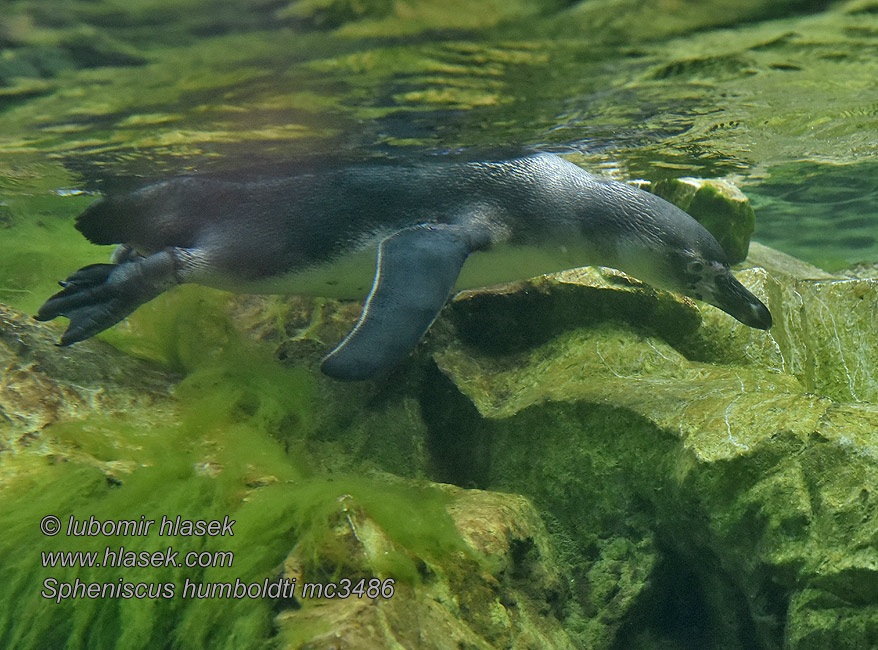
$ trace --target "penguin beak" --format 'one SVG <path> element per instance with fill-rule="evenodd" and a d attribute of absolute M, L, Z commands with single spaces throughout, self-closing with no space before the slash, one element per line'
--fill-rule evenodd
<path fill-rule="evenodd" d="M 714 283 L 714 290 L 712 299 L 708 301 L 747 326 L 767 331 L 772 325 L 772 317 L 767 307 L 738 281 L 730 272 L 716 276 Z"/>

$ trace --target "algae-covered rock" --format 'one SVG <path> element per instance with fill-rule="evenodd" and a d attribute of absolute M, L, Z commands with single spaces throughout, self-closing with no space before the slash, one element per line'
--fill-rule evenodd
<path fill-rule="evenodd" d="M 712 307 L 699 305 L 701 327 L 688 314 L 689 304 L 661 313 L 672 322 L 649 326 L 636 312 L 655 318 L 655 292 L 636 287 L 624 289 L 633 305 L 575 329 L 566 327 L 549 340 L 507 356 L 491 346 L 480 347 L 478 338 L 448 339 L 433 354 L 441 373 L 476 407 L 466 420 L 489 445 L 486 462 L 472 478 L 478 486 L 527 493 L 550 519 L 555 538 L 576 549 L 567 558 L 584 621 L 568 620 L 582 642 L 593 648 L 685 647 L 701 638 L 705 648 L 766 648 L 869 647 L 874 638 L 878 600 L 874 537 L 878 532 L 872 487 L 878 478 L 878 411 L 873 405 L 878 352 L 864 335 L 878 299 L 874 281 L 835 277 L 790 260 L 754 245 L 763 266 L 738 272 L 738 277 L 771 308 L 775 323 L 768 333 L 749 330 Z M 572 302 L 569 274 L 505 290 L 508 294 L 541 292 L 544 315 L 564 310 L 551 301 Z M 481 321 L 491 322 L 488 297 L 470 293 L 455 302 L 456 319 L 477 332 Z M 579 274 L 580 292 L 614 291 L 593 272 Z M 445 397 L 445 408 L 469 412 L 453 391 L 436 389 L 431 394 Z M 450 423 L 438 419 L 431 423 L 435 437 L 456 436 Z M 617 566 L 609 575 L 598 567 Z M 843 613 L 845 625 L 832 623 Z M 668 605 L 662 594 L 675 594 Z"/>
<path fill-rule="evenodd" d="M 802 264 L 795 269 L 789 265 L 787 256 L 776 256 L 777 264 L 766 258 L 763 247 L 758 252 L 762 266 L 742 271 L 774 315 L 775 323 L 766 337 L 731 324 L 717 310 L 705 309 L 705 338 L 722 341 L 739 360 L 758 364 L 770 370 L 795 377 L 806 390 L 840 401 L 878 402 L 878 346 L 872 337 L 862 335 L 870 329 L 869 323 L 878 304 L 878 282 L 873 279 L 828 274 Z"/>
<path fill-rule="evenodd" d="M 700 179 L 683 177 L 676 179 L 664 179 L 650 186 L 649 190 L 676 205 L 691 215 L 709 230 L 717 239 L 727 254 L 730 263 L 735 264 L 745 261 L 747 255 L 749 242 L 755 226 L 755 214 L 746 196 L 736 187 L 730 183 L 721 179 Z"/>
<path fill-rule="evenodd" d="M 467 290 L 457 293 L 444 314 L 455 327 L 455 335 L 463 341 L 495 355 L 505 355 L 527 349 L 549 340 L 561 332 L 594 323 L 617 320 L 655 331 L 661 336 L 676 340 L 697 330 L 701 319 L 692 301 L 675 294 L 654 290 L 622 272 L 603 268 L 583 267 L 483 290 Z M 520 314 L 528 314 L 527 318 L 519 319 Z M 516 322 L 516 327 L 509 327 L 510 322 Z"/>
<path fill-rule="evenodd" d="M 536 647 L 574 649 L 558 618 L 564 604 L 566 588 L 556 567 L 543 524 L 533 507 L 523 497 L 438 486 L 447 500 L 446 510 L 459 541 L 446 547 L 444 554 L 418 557 L 395 540 L 348 494 L 340 496 L 329 539 L 321 541 L 324 548 L 337 548 L 345 562 L 328 573 L 313 569 L 316 563 L 310 552 L 297 547 L 285 561 L 284 576 L 298 585 L 297 607 L 280 613 L 277 620 L 286 648 L 330 649 L 340 647 L 379 650 L 403 647 L 431 650 L 459 647 L 526 649 Z M 391 578 L 386 566 L 411 561 L 416 571 L 412 579 Z M 353 588 L 356 593 L 344 598 L 321 591 L 328 581 L 342 589 Z M 357 596 L 364 588 L 372 597 Z M 430 522 L 441 530 L 442 521 Z M 351 582 L 340 582 L 341 575 Z"/>
<path fill-rule="evenodd" d="M 0 420 L 3 424 L 0 440 L 0 450 L 14 448 L 23 443 L 31 444 L 38 438 L 42 429 L 53 423 L 98 414 L 137 413 L 144 423 L 159 421 L 172 413 L 171 388 L 179 377 L 121 353 L 102 342 L 92 341 L 85 345 L 61 349 L 53 343 L 58 332 L 51 326 L 40 324 L 27 315 L 0 304 L 0 365 L 2 369 L 0 385 Z"/>

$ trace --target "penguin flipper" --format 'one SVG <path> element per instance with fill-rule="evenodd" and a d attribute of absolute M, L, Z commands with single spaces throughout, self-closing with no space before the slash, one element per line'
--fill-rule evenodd
<path fill-rule="evenodd" d="M 375 378 L 396 365 L 416 346 L 438 315 L 448 298 L 469 253 L 487 245 L 489 241 L 488 234 L 455 224 L 416 225 L 391 235 L 380 243 L 375 279 L 358 323 L 342 342 L 322 361 L 321 370 L 334 379 L 352 381 Z"/>
<path fill-rule="evenodd" d="M 91 337 L 115 324 L 133 312 L 138 306 L 150 300 L 177 283 L 174 272 L 174 256 L 169 249 L 142 259 L 118 264 L 93 264 L 79 269 L 60 284 L 64 289 L 50 297 L 39 309 L 35 317 L 38 321 L 48 321 L 60 316 L 68 317 L 70 322 L 60 341 L 60 345 L 65 346 Z"/>

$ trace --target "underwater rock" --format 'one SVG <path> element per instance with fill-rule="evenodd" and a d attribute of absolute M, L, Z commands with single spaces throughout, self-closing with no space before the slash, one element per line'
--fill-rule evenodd
<path fill-rule="evenodd" d="M 436 485 L 449 499 L 447 510 L 463 543 L 459 549 L 420 559 L 392 539 L 349 494 L 339 498 L 340 505 L 330 538 L 321 545 L 345 560 L 340 567 L 327 557 L 314 559 L 310 553 L 295 548 L 284 564 L 284 578 L 296 580 L 298 597 L 295 607 L 282 612 L 276 617 L 280 638 L 295 639 L 283 648 L 332 649 L 342 647 L 375 650 L 405 647 L 432 650 L 454 647 L 503 648 L 513 650 L 536 648 L 573 650 L 574 646 L 558 621 L 566 593 L 542 521 L 531 504 L 521 496 L 462 489 L 446 485 Z M 325 584 L 329 575 L 349 577 L 355 585 L 362 579 L 386 590 L 383 598 L 306 598 L 302 590 L 306 582 Z M 387 579 L 387 558 L 402 554 L 418 568 L 410 580 Z M 306 569 L 327 561 L 331 568 L 325 573 Z"/>
<path fill-rule="evenodd" d="M 503 356 L 519 352 L 548 341 L 562 332 L 601 322 L 618 321 L 655 331 L 660 336 L 676 340 L 696 332 L 701 322 L 699 313 L 692 301 L 680 295 L 653 289 L 622 272 L 607 268 L 583 267 L 491 288 L 467 290 L 458 293 L 442 315 L 455 329 L 444 334 L 514 365 L 515 361 Z M 435 327 L 434 338 L 443 338 L 444 323 L 440 321 Z"/>
<path fill-rule="evenodd" d="M 878 479 L 878 406 L 878 345 L 867 333 L 878 303 L 878 282 L 833 276 L 754 243 L 751 252 L 761 266 L 742 269 L 737 277 L 770 307 L 776 323 L 770 331 L 753 333 L 712 308 L 636 286 L 613 287 L 602 270 L 567 272 L 503 288 L 504 299 L 524 306 L 541 300 L 539 311 L 521 311 L 518 320 L 546 323 L 553 335 L 506 354 L 470 333 L 499 331 L 490 290 L 470 292 L 457 297 L 451 309 L 463 335 L 435 341 L 434 359 L 441 373 L 425 393 L 445 399 L 432 410 L 466 413 L 471 440 L 484 440 L 478 453 L 488 460 L 469 478 L 481 488 L 526 494 L 551 521 L 554 539 L 577 550 L 566 557 L 583 622 L 567 621 L 588 648 L 618 648 L 660 643 L 703 643 L 700 647 L 773 648 L 869 647 L 878 623 L 878 547 L 878 495 L 871 488 Z M 575 329 L 562 317 L 567 303 L 587 308 L 595 291 L 625 294 L 614 299 L 626 307 L 584 315 L 585 325 Z M 461 440 L 452 423 L 440 418 L 427 421 L 435 438 Z M 507 313 L 506 329 L 515 329 L 513 314 Z M 455 452 L 461 459 L 474 451 L 464 448 Z"/>
<path fill-rule="evenodd" d="M 755 363 L 767 370 L 795 377 L 805 390 L 842 402 L 878 402 L 878 340 L 862 334 L 871 330 L 870 322 L 878 304 L 878 283 L 874 279 L 827 273 L 804 263 L 791 264 L 789 257 L 753 242 L 749 264 L 755 266 L 742 272 L 751 278 L 757 294 L 764 297 L 776 320 L 769 336 L 753 337 L 727 322 L 712 310 L 704 310 L 705 322 L 704 337 L 725 342 L 728 350 L 741 363 Z M 726 360 L 732 361 L 733 356 L 725 355 Z"/>
<path fill-rule="evenodd" d="M 0 439 L 0 451 L 23 444 L 36 445 L 41 430 L 50 424 L 97 414 L 107 415 L 124 413 L 137 414 L 145 424 L 166 417 L 170 409 L 171 389 L 179 377 L 124 354 L 98 340 L 80 348 L 63 350 L 55 345 L 56 329 L 33 321 L 31 316 L 0 304 L 0 377 L 0 420 L 3 424 L 3 435 Z"/>
<path fill-rule="evenodd" d="M 114 568 L 38 568 L 40 555 L 23 549 L 104 551 L 108 538 L 45 537 L 36 525 L 46 512 L 107 521 L 180 514 L 185 518 L 235 519 L 234 537 L 211 540 L 182 536 L 173 540 L 174 551 L 218 549 L 233 553 L 236 565 L 203 570 L 163 567 L 149 574 L 133 572 L 134 579 L 174 584 L 175 598 L 141 602 L 107 597 L 83 612 L 75 597 L 54 606 L 36 622 L 6 623 L 0 632 L 13 648 L 60 647 L 80 629 L 101 648 L 116 644 L 116 636 L 101 636 L 104 629 L 137 629 L 137 640 L 125 646 L 150 648 L 171 629 L 183 647 L 230 647 L 254 649 L 270 641 L 280 647 L 337 648 L 340 640 L 358 648 L 447 648 L 448 638 L 480 648 L 574 648 L 560 622 L 568 592 L 539 516 L 526 498 L 375 475 L 366 457 L 340 443 L 321 456 L 325 423 L 312 402 L 309 374 L 260 360 L 249 347 L 246 364 L 229 337 L 224 339 L 208 302 L 202 305 L 208 322 L 197 321 L 201 338 L 217 337 L 230 360 L 217 348 L 182 380 L 96 340 L 66 351 L 55 347 L 56 330 L 4 306 L 0 311 L 0 353 L 4 366 L 0 397 L 15 447 L 5 444 L 0 485 L 9 501 L 2 518 L 7 534 L 0 545 L 2 579 L 13 586 L 2 602 L 13 620 L 23 621 L 42 599 L 38 585 L 48 571 L 55 578 L 101 584 L 118 580 Z M 186 583 L 207 591 L 240 580 L 260 585 L 288 553 L 283 569 L 288 577 L 325 583 L 342 577 L 394 579 L 392 598 L 187 598 Z M 371 393 L 366 406 L 355 400 L 352 407 L 379 414 L 370 427 L 391 440 L 372 454 L 412 461 L 395 436 L 418 439 L 415 398 L 406 395 L 399 409 L 384 410 L 382 396 Z M 126 547 L 163 548 L 169 540 L 154 535 L 122 540 Z M 331 451 L 353 457 L 337 461 L 329 478 L 313 475 Z M 162 320 L 173 338 L 173 304 L 167 303 Z M 344 399 L 343 394 L 321 396 L 330 409 Z M 149 311 L 131 329 L 149 331 Z M 369 415 L 359 414 L 360 428 L 369 430 Z M 359 473 L 344 475 L 337 471 L 348 466 Z M 191 303 L 197 297 L 184 291 L 180 297 Z"/>
<path fill-rule="evenodd" d="M 122 426 L 129 423 L 144 431 L 178 417 L 172 391 L 179 377 L 121 352 L 100 341 L 91 342 L 80 349 L 63 351 L 54 344 L 58 331 L 34 320 L 29 316 L 0 303 L 0 477 L 0 487 L 52 481 L 52 464 L 67 464 L 95 470 L 109 483 L 117 484 L 137 466 L 133 458 L 122 453 L 107 456 L 76 440 L 64 440 L 52 426 L 70 424 L 75 430 L 79 423 L 105 418 Z M 124 447 L 124 443 L 113 441 L 113 446 Z"/>
<path fill-rule="evenodd" d="M 858 278 L 861 279 L 878 279 L 878 262 L 861 262 L 839 272 L 839 275 Z"/>
<path fill-rule="evenodd" d="M 664 179 L 643 188 L 648 190 L 683 209 L 697 220 L 714 235 L 725 251 L 731 264 L 743 262 L 747 256 L 749 242 L 755 226 L 755 214 L 746 196 L 737 187 L 722 179 L 682 178 Z"/>

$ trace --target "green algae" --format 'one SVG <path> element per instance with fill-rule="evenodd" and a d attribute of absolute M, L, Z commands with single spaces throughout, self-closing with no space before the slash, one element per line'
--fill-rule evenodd
<path fill-rule="evenodd" d="M 41 207 L 38 200 L 9 200 L 11 216 L 10 223 L 3 229 L 0 245 L 0 301 L 32 313 L 51 295 L 58 291 L 57 281 L 64 279 L 74 270 L 94 261 L 95 253 L 109 257 L 109 249 L 96 247 L 71 230 L 70 222 L 57 214 L 61 209 L 57 199 L 50 201 L 48 196 L 41 202 L 52 207 Z M 68 215 L 80 211 L 87 203 L 80 197 L 66 198 L 63 208 Z M 22 214 L 29 214 L 30 219 L 23 218 Z"/>
<path fill-rule="evenodd" d="M 328 524 L 333 521 L 333 515 L 342 514 L 349 522 L 352 511 L 363 510 L 398 547 L 384 552 L 380 557 L 369 558 L 369 567 L 375 576 L 390 577 L 409 584 L 418 584 L 422 579 L 418 565 L 425 561 L 438 565 L 444 555 L 460 553 L 470 558 L 474 553 L 464 543 L 446 509 L 452 500 L 435 486 L 416 487 L 341 475 L 326 479 L 315 479 L 295 489 L 295 500 L 305 505 L 296 512 L 295 519 L 298 528 L 307 532 L 298 538 L 295 553 L 309 563 L 311 570 L 322 568 L 329 578 L 336 580 L 343 576 L 340 572 L 356 564 L 348 547 L 332 540 Z"/>
<path fill-rule="evenodd" d="M 258 353 L 256 349 L 249 350 L 223 308 L 229 300 L 230 294 L 221 291 L 193 285 L 185 285 L 176 288 L 141 306 L 121 325 L 102 334 L 105 340 L 127 354 L 159 363 L 178 373 L 190 373 L 199 367 L 215 365 L 218 359 L 222 359 L 221 368 L 232 368 L 237 366 L 232 357 Z M 267 360 L 254 364 L 254 372 L 271 368 L 264 368 Z"/>
<path fill-rule="evenodd" d="M 277 442 L 253 424 L 208 422 L 145 430 L 123 419 L 91 419 L 51 427 L 47 433 L 76 449 L 67 463 L 43 466 L 35 477 L 5 487 L 3 498 L 10 504 L 1 518 L 8 531 L 0 551 L 6 585 L 0 628 L 5 647 L 28 648 L 158 648 L 170 637 L 180 647 L 221 648 L 261 648 L 271 640 L 276 603 L 269 599 L 184 599 L 184 580 L 206 585 L 241 580 L 248 583 L 274 579 L 283 558 L 295 545 L 310 579 L 338 579 L 340 571 L 356 562 L 346 547 L 334 544 L 331 533 L 337 517 L 354 508 L 367 512 L 401 547 L 375 559 L 369 565 L 373 574 L 415 584 L 421 579 L 416 561 L 440 561 L 443 554 L 467 550 L 445 509 L 448 500 L 437 488 L 410 488 L 363 477 L 303 478 L 310 473 Z M 159 521 L 163 515 L 194 519 L 235 519 L 234 538 L 161 538 L 153 534 L 132 540 L 121 538 L 43 538 L 36 529 L 41 515 L 58 512 L 81 520 L 93 515 L 100 520 L 136 519 L 141 515 Z M 131 550 L 162 550 L 171 544 L 178 552 L 233 552 L 234 567 L 140 569 L 46 569 L 39 566 L 38 551 L 103 551 L 106 546 Z M 174 599 L 149 601 L 106 598 L 55 603 L 38 595 L 47 576 L 67 583 L 76 579 L 88 582 L 174 583 Z M 110 473 L 84 464 L 83 453 L 114 470 Z M 39 499 L 22 499 L 27 493 L 39 493 Z"/>
<path fill-rule="evenodd" d="M 296 438 L 307 421 L 308 378 L 303 372 L 272 370 L 268 362 L 260 369 L 252 356 L 244 370 L 239 370 L 241 349 L 206 357 L 178 389 L 182 413 L 179 422 L 145 428 L 138 424 L 136 411 L 125 417 L 93 417 L 51 425 L 45 432 L 69 459 L 56 465 L 37 456 L 29 462 L 43 465 L 41 470 L 25 474 L 26 480 L 4 486 L 11 535 L 4 538 L 4 567 L 14 585 L 3 608 L 9 617 L 0 622 L 8 647 L 127 648 L 163 647 L 166 636 L 185 647 L 262 648 L 271 631 L 272 604 L 266 600 L 180 601 L 183 581 L 228 581 L 230 573 L 248 582 L 266 577 L 288 551 L 294 532 L 290 510 L 296 506 L 285 484 L 305 476 L 303 460 L 290 455 L 274 434 Z M 233 538 L 159 537 L 154 533 L 132 540 L 107 538 L 40 537 L 35 523 L 48 512 L 85 519 L 92 515 L 101 520 L 174 517 L 189 519 L 222 519 L 226 514 L 237 521 Z M 214 550 L 234 552 L 235 567 L 207 571 L 173 567 L 157 569 L 128 568 L 118 571 L 106 568 L 53 569 L 39 567 L 38 550 L 99 551 L 118 542 L 131 550 L 162 550 L 170 544 L 181 553 Z M 174 583 L 178 600 L 81 599 L 58 604 L 40 597 L 40 585 L 49 575 L 62 581 L 113 582 L 120 577 L 135 583 Z M 39 499 L 23 498 L 30 493 L 40 493 Z M 277 390 L 266 390 L 270 379 Z"/>
<path fill-rule="evenodd" d="M 268 599 L 184 599 L 184 580 L 206 585 L 240 580 L 249 583 L 271 578 L 292 546 L 308 554 L 310 579 L 330 577 L 352 561 L 343 547 L 332 549 L 330 533 L 334 514 L 347 507 L 363 508 L 403 549 L 374 560 L 374 574 L 412 583 L 420 580 L 415 557 L 434 561 L 445 553 L 465 548 L 445 509 L 447 500 L 436 488 L 405 488 L 366 478 L 307 479 L 303 464 L 257 424 L 195 418 L 176 427 L 143 429 L 124 419 L 92 419 L 53 426 L 45 433 L 74 448 L 67 463 L 44 466 L 28 480 L 5 486 L 3 524 L 7 526 L 2 548 L 5 595 L 0 626 L 5 647 L 28 648 L 146 648 L 163 647 L 167 637 L 182 647 L 223 648 L 263 648 L 273 634 L 274 602 Z M 234 538 L 160 538 L 153 534 L 138 538 L 43 538 L 36 528 L 41 516 L 48 513 L 102 520 L 173 517 L 235 520 Z M 163 550 L 169 545 L 179 552 L 233 552 L 235 567 L 140 569 L 47 569 L 39 566 L 39 551 L 103 551 L 106 546 L 131 550 Z M 174 599 L 149 601 L 106 598 L 55 603 L 39 596 L 47 576 L 64 582 L 115 583 L 120 577 L 129 583 L 174 583 Z M 86 465 L 84 454 L 106 469 Z M 39 493 L 39 499 L 22 498 L 28 493 Z"/>
<path fill-rule="evenodd" d="M 3 511 L 11 532 L 4 538 L 4 569 L 15 588 L 4 592 L 8 599 L 3 608 L 8 618 L 2 622 L 7 647 L 127 648 L 160 647 L 164 638 L 177 636 L 185 647 L 206 647 L 199 643 L 211 634 L 219 634 L 210 647 L 260 647 L 270 627 L 270 607 L 263 601 L 212 602 L 219 611 L 208 617 L 198 602 L 188 604 L 199 609 L 198 624 L 173 628 L 182 608 L 178 602 L 107 599 L 69 601 L 60 605 L 39 596 L 43 579 L 51 575 L 63 581 L 114 582 L 120 577 L 133 582 L 181 582 L 185 577 L 201 582 L 200 571 L 177 569 L 38 569 L 38 550 L 101 550 L 119 544 L 133 550 L 163 550 L 169 543 L 181 552 L 217 549 L 235 552 L 235 576 L 254 579 L 280 561 L 288 545 L 290 530 L 279 502 L 265 499 L 268 493 L 251 494 L 246 504 L 241 504 L 242 477 L 259 458 L 251 455 L 252 444 L 244 444 L 249 453 L 219 453 L 215 460 L 224 468 L 216 477 L 198 474 L 196 458 L 185 439 L 175 439 L 159 429 L 146 433 L 122 421 L 104 422 L 104 434 L 112 439 L 113 457 L 133 458 L 138 467 L 110 484 L 100 470 L 68 464 L 40 474 L 48 484 L 7 487 L 4 498 L 12 505 Z M 69 514 L 81 519 L 93 515 L 100 519 L 135 519 L 141 514 L 158 521 L 164 515 L 195 519 L 232 517 L 242 522 L 235 539 L 217 538 L 215 544 L 200 538 L 161 539 L 154 535 L 134 540 L 99 538 L 39 538 L 36 525 L 41 515 L 51 512 Z M 247 541 L 254 525 L 260 530 L 271 529 L 274 535 L 262 538 L 263 548 L 253 548 Z M 91 430 L 100 425 L 92 420 L 80 425 L 69 424 L 66 432 L 83 445 L 78 429 Z M 120 453 L 119 446 L 127 442 L 136 445 L 134 453 Z M 229 432 L 241 443 L 254 441 L 240 438 L 246 431 Z M 288 466 L 278 479 L 286 479 L 295 474 Z M 22 499 L 28 493 L 41 495 L 36 499 Z M 282 455 L 282 449 L 275 444 L 274 454 Z"/>
<path fill-rule="evenodd" d="M 207 648 L 263 648 L 275 643 L 278 602 L 268 598 L 197 598 L 184 596 L 186 581 L 207 586 L 239 580 L 247 584 L 276 579 L 284 559 L 294 548 L 307 580 L 338 579 L 354 572 L 394 579 L 400 584 L 419 584 L 425 563 L 438 566 L 447 555 L 473 557 L 447 511 L 449 497 L 436 487 L 410 485 L 376 476 L 343 474 L 321 475 L 308 445 L 315 427 L 315 378 L 304 368 L 287 369 L 273 360 L 264 347 L 244 341 L 227 319 L 225 293 L 184 286 L 113 332 L 107 339 L 127 352 L 162 363 L 186 376 L 175 388 L 177 416 L 157 423 L 154 417 L 139 419 L 139 407 L 111 415 L 95 414 L 56 422 L 42 430 L 43 444 L 4 458 L 6 469 L 2 496 L 7 505 L 0 517 L 8 533 L 0 544 L 0 578 L 9 585 L 0 602 L 0 640 L 6 648 L 159 648 L 170 638 L 175 646 Z M 41 517 L 50 513 L 82 520 L 160 520 L 164 515 L 186 519 L 234 519 L 234 537 L 160 537 L 155 529 L 141 537 L 44 537 L 37 528 Z M 102 552 L 120 546 L 132 551 L 174 549 L 182 556 L 188 552 L 234 554 L 234 566 L 207 567 L 48 568 L 41 565 L 40 551 Z M 173 596 L 152 599 L 78 598 L 57 603 L 40 595 L 48 577 L 64 582 L 167 585 Z M 335 541 L 334 527 L 353 516 L 373 520 L 394 545 L 364 564 L 350 548 Z"/>

